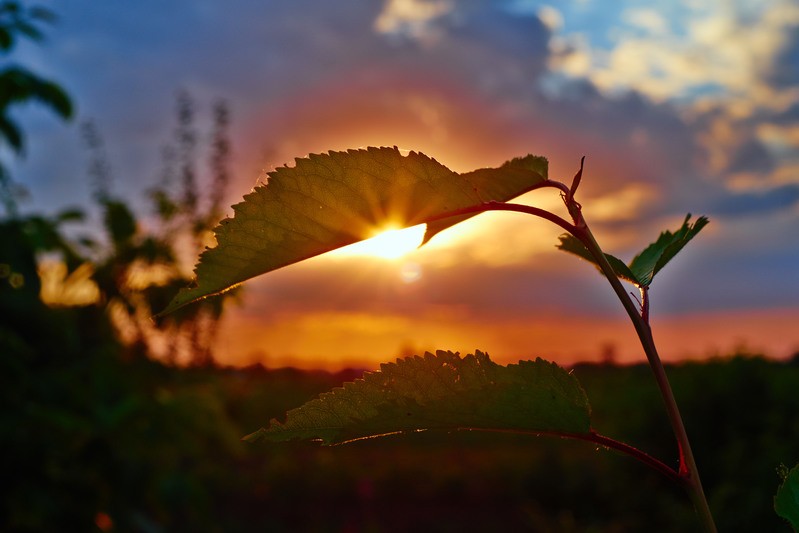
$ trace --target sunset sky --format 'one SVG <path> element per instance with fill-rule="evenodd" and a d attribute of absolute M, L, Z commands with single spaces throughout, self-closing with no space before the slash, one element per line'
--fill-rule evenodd
<path fill-rule="evenodd" d="M 189 89 L 206 116 L 214 99 L 225 98 L 231 106 L 234 177 L 228 203 L 238 202 L 268 171 L 309 153 L 384 145 L 424 152 L 455 171 L 497 166 L 509 158 L 532 153 L 549 157 L 551 177 L 570 180 L 584 154 L 587 159 L 580 195 L 586 217 L 606 251 L 628 260 L 666 228 L 676 229 L 687 212 L 710 217 L 711 223 L 657 278 L 651 291 L 654 334 L 666 359 L 724 354 L 739 346 L 785 358 L 799 349 L 799 5 L 793 0 L 664 0 L 655 4 L 630 1 L 590 0 L 550 3 L 527 0 L 335 0 L 190 0 L 119 2 L 70 0 L 44 3 L 61 17 L 43 46 L 23 45 L 15 57 L 33 70 L 61 82 L 77 102 L 78 119 L 66 126 L 36 107 L 16 114 L 31 138 L 25 159 L 14 162 L 14 175 L 30 189 L 32 198 L 23 208 L 51 212 L 70 205 L 88 205 L 87 155 L 78 125 L 92 118 L 104 136 L 116 193 L 134 201 L 156 182 L 161 166 L 161 147 L 172 138 L 175 91 Z M 242 306 L 229 308 L 218 348 L 220 362 L 336 368 L 347 365 L 371 366 L 404 353 L 449 349 L 468 353 L 481 348 L 501 363 L 539 356 L 563 362 L 598 359 L 610 349 L 623 361 L 644 360 L 609 285 L 589 266 L 554 249 L 560 229 L 520 214 L 485 214 L 445 232 L 420 249 L 396 259 L 342 254 L 322 256 L 246 283 Z M 525 203 L 556 208 L 560 199 L 554 193 L 534 192 L 522 198 Z"/>

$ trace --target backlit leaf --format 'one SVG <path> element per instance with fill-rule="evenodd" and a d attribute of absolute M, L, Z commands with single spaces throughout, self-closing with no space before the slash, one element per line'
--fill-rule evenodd
<path fill-rule="evenodd" d="M 532 156 L 513 160 L 497 169 L 482 169 L 464 174 L 455 173 L 431 158 L 413 151 L 403 156 L 398 149 L 385 147 L 316 154 L 297 160 L 295 166 L 279 168 L 269 174 L 267 185 L 256 188 L 234 207 L 234 217 L 223 221 L 215 230 L 217 247 L 204 251 L 196 268 L 196 285 L 180 292 L 163 313 L 168 313 L 188 303 L 226 290 L 250 278 L 373 236 L 375 232 L 388 226 L 407 227 L 431 221 L 424 240 L 469 216 L 433 220 L 444 214 L 490 201 L 505 201 L 546 183 L 546 159 Z"/>
<path fill-rule="evenodd" d="M 496 364 L 480 351 L 462 358 L 456 353 L 439 351 L 382 365 L 380 371 L 365 374 L 363 378 L 326 393 L 298 408 L 288 412 L 284 423 L 272 420 L 269 426 L 244 438 L 249 441 L 285 441 L 297 439 L 311 439 L 333 444 L 401 432 L 435 429 L 442 430 L 471 429 L 569 433 L 588 433 L 590 408 L 584 392 L 575 377 L 553 363 L 539 359 L 506 366 Z"/>
<path fill-rule="evenodd" d="M 667 231 L 662 232 L 658 239 L 634 258 L 628 266 L 621 260 L 609 254 L 604 255 L 619 278 L 630 282 L 639 287 L 646 287 L 650 285 L 655 275 L 709 222 L 705 216 L 699 217 L 693 225 L 688 223 L 692 215 L 688 214 L 680 228 L 674 233 Z M 570 234 L 563 234 L 557 247 L 561 250 L 574 254 L 590 262 L 599 268 L 596 260 L 580 240 Z"/>
<path fill-rule="evenodd" d="M 519 188 L 534 180 L 533 185 L 539 185 L 548 177 L 548 160 L 543 157 L 530 155 L 520 158 L 515 158 L 505 163 L 498 169 L 479 169 L 459 176 L 472 185 L 477 195 L 478 204 L 482 201 L 507 201 L 534 187 L 525 188 L 520 192 Z M 428 242 L 434 235 L 443 230 L 475 215 L 466 215 L 458 217 L 452 217 L 428 223 L 423 243 Z"/>
<path fill-rule="evenodd" d="M 791 470 L 787 474 L 774 499 L 774 507 L 777 514 L 790 522 L 795 531 L 799 531 L 799 464 Z"/>
<path fill-rule="evenodd" d="M 560 243 L 557 246 L 558 249 L 568 252 L 588 261 L 593 264 L 602 272 L 594 257 L 579 239 L 570 234 L 566 233 L 559 236 Z M 638 281 L 627 265 L 621 260 L 609 254 L 604 254 L 606 259 L 618 277 L 634 284 L 638 286 Z"/>
<path fill-rule="evenodd" d="M 630 269 L 643 286 L 650 285 L 654 276 L 710 221 L 704 216 L 699 217 L 693 225 L 688 223 L 692 215 L 688 214 L 680 228 L 674 233 L 665 230 L 655 242 L 650 245 L 634 258 L 630 264 Z"/>

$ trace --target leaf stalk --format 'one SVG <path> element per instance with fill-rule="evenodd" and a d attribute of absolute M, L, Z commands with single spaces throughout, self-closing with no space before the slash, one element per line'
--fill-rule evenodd
<path fill-rule="evenodd" d="M 604 253 L 585 222 L 579 207 L 567 206 L 575 219 L 575 231 L 571 233 L 582 242 L 594 257 L 603 274 L 607 278 L 629 316 L 643 348 L 664 402 L 667 414 L 678 444 L 679 456 L 679 470 L 680 478 L 692 501 L 707 531 L 716 532 L 716 527 L 704 491 L 685 427 L 663 365 L 656 348 L 649 323 L 649 302 L 648 287 L 641 287 L 641 310 L 640 314 L 606 258 Z"/>
<path fill-rule="evenodd" d="M 481 428 L 476 431 L 499 433 L 505 433 L 540 436 L 547 436 L 579 440 L 596 444 L 605 448 L 618 451 L 634 458 L 663 475 L 678 485 L 683 485 L 683 480 L 679 472 L 652 456 L 643 451 L 628 444 L 600 434 L 592 430 L 587 433 L 578 433 L 555 431 L 536 431 L 492 429 Z M 468 428 L 463 428 L 471 431 L 476 429 Z"/>
<path fill-rule="evenodd" d="M 679 470 L 676 478 L 670 474 L 673 470 L 668 467 L 662 468 L 641 457 L 640 452 L 609 444 L 611 439 L 601 445 L 622 451 L 650 465 L 685 488 L 706 530 L 712 533 L 717 531 L 701 482 L 698 470 L 680 412 L 663 365 L 656 348 L 649 323 L 649 300 L 648 287 L 641 287 L 641 307 L 640 312 L 628 295 L 589 228 L 582 214 L 581 206 L 573 197 L 582 173 L 582 167 L 576 176 L 571 189 L 564 184 L 553 180 L 546 181 L 546 185 L 560 189 L 569 213 L 573 220 L 573 224 L 548 211 L 531 206 L 493 201 L 443 214 L 439 218 L 490 211 L 511 211 L 529 214 L 545 219 L 564 229 L 582 242 L 594 257 L 603 274 L 607 279 L 628 314 L 641 343 L 663 399 L 668 417 L 677 441 L 679 456 Z"/>

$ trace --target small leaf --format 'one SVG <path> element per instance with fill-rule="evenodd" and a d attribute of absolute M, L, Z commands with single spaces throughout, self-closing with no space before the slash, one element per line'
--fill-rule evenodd
<path fill-rule="evenodd" d="M 44 37 L 43 33 L 39 29 L 32 25 L 22 20 L 18 20 L 14 25 L 15 30 L 35 41 L 42 41 Z"/>
<path fill-rule="evenodd" d="M 632 260 L 629 268 L 644 287 L 650 285 L 654 276 L 710 221 L 704 216 L 699 217 L 693 225 L 688 223 L 692 215 L 688 214 L 680 228 L 674 233 L 665 230 L 655 242 L 651 244 Z"/>
<path fill-rule="evenodd" d="M 114 245 L 118 248 L 127 245 L 136 233 L 136 221 L 135 217 L 128 206 L 119 200 L 104 200 L 104 222 L 106 231 L 108 232 Z"/>
<path fill-rule="evenodd" d="M 13 37 L 11 33 L 6 28 L 0 27 L 0 50 L 4 52 L 10 50 L 13 44 Z"/>
<path fill-rule="evenodd" d="M 480 352 L 461 358 L 457 353 L 438 351 L 381 365 L 380 371 L 365 374 L 363 378 L 327 393 L 287 413 L 285 424 L 272 419 L 270 425 L 244 438 L 248 441 L 286 441 L 296 439 L 313 439 L 332 444 L 408 431 L 474 429 L 516 430 L 529 432 L 588 433 L 590 429 L 588 401 L 576 378 L 555 364 L 540 359 L 504 366 L 492 362 L 486 354 Z"/>
<path fill-rule="evenodd" d="M 4 116 L 0 116 L 0 139 L 4 138 L 5 140 L 16 153 L 20 154 L 22 153 L 24 144 L 23 135 L 16 123 Z M 0 80 L 0 85 L 2 84 L 2 80 Z"/>
<path fill-rule="evenodd" d="M 56 216 L 56 219 L 59 223 L 64 222 L 82 222 L 85 218 L 85 213 L 81 209 L 77 208 L 69 208 L 59 212 Z"/>
<path fill-rule="evenodd" d="M 218 246 L 204 251 L 196 268 L 196 286 L 182 290 L 161 314 L 170 312 L 193 301 L 222 292 L 248 279 L 370 237 L 374 232 L 387 226 L 406 227 L 429 222 L 425 239 L 470 216 L 450 217 L 444 220 L 434 220 L 450 212 L 492 201 L 505 201 L 546 183 L 546 159 L 531 156 L 513 160 L 497 169 L 482 169 L 459 175 L 424 154 L 411 152 L 404 156 L 397 148 L 383 148 L 323 153 L 296 160 L 295 167 L 282 167 L 270 173 L 267 185 L 258 187 L 234 207 L 234 218 L 223 220 L 215 230 Z"/>
<path fill-rule="evenodd" d="M 618 277 L 628 281 L 639 287 L 648 287 L 655 276 L 709 221 L 705 216 L 699 217 L 693 225 L 689 224 L 691 215 L 688 213 L 681 227 L 673 234 L 669 231 L 664 231 L 658 239 L 633 259 L 629 266 L 619 259 L 609 254 L 604 255 Z M 579 239 L 569 234 L 564 234 L 559 237 L 560 241 L 556 248 L 576 255 L 592 263 L 600 270 L 595 259 Z"/>
<path fill-rule="evenodd" d="M 799 531 L 799 463 L 791 470 L 787 474 L 774 499 L 774 509 L 777 514 L 788 521 L 796 531 Z"/>
<path fill-rule="evenodd" d="M 32 6 L 28 11 L 30 18 L 34 20 L 40 20 L 44 22 L 51 23 L 57 22 L 58 18 L 56 14 L 50 10 L 46 8 L 38 6 Z"/>
<path fill-rule="evenodd" d="M 596 260 L 590 252 L 582 243 L 579 239 L 570 234 L 566 233 L 559 236 L 560 243 L 557 246 L 558 249 L 571 253 L 594 264 L 601 273 L 601 270 Z M 618 277 L 639 286 L 639 281 L 625 263 L 621 260 L 609 254 L 604 254 L 606 259 Z"/>

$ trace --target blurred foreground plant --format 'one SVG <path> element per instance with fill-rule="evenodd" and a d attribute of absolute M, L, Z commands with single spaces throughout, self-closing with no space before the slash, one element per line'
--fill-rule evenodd
<path fill-rule="evenodd" d="M 36 41 L 42 41 L 44 37 L 39 25 L 54 22 L 56 18 L 54 12 L 42 7 L 25 7 L 22 3 L 14 1 L 2 1 L 0 5 L 0 57 L 3 57 L 3 67 L 0 71 L 0 147 L 8 147 L 17 155 L 23 155 L 25 147 L 25 137 L 20 127 L 10 114 L 11 109 L 27 103 L 37 103 L 45 106 L 63 119 L 70 119 L 73 114 L 73 106 L 71 100 L 62 87 L 53 81 L 40 77 L 28 69 L 18 65 L 6 63 L 6 56 L 11 53 L 20 38 L 26 38 Z M 13 181 L 7 167 L 0 161 L 0 201 L 8 214 L 15 217 L 17 210 L 16 203 L 17 197 L 24 195 L 24 189 Z"/>

